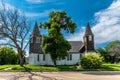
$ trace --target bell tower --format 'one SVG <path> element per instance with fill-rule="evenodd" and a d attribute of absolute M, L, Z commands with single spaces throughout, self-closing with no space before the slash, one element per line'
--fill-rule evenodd
<path fill-rule="evenodd" d="M 83 38 L 84 40 L 85 52 L 88 52 L 95 51 L 94 46 L 94 34 L 93 34 L 89 24 L 88 22 L 87 24 L 84 36 Z"/>
<path fill-rule="evenodd" d="M 37 22 L 36 22 L 32 33 L 30 37 L 30 45 L 29 52 L 31 53 L 38 54 L 42 53 L 42 48 L 40 47 L 41 43 L 42 37 L 40 34 L 40 33 Z"/>

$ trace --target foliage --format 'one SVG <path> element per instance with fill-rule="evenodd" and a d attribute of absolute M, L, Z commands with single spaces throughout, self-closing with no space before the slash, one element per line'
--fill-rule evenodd
<path fill-rule="evenodd" d="M 59 57 L 59 59 L 63 59 L 67 56 L 68 52 L 67 52 L 71 47 L 71 46 L 68 41 L 64 39 L 62 32 L 62 30 L 65 30 L 70 33 L 74 33 L 74 29 L 76 28 L 75 22 L 74 24 L 71 19 L 67 15 L 64 11 L 59 12 L 59 11 L 56 12 L 52 11 L 52 13 L 51 11 L 49 15 L 49 19 L 48 21 L 43 23 L 43 24 L 41 23 L 40 27 L 46 29 L 48 29 L 48 34 L 47 36 L 43 36 L 42 41 L 42 47 L 45 53 L 49 53 L 50 54 L 53 61 L 56 66 L 56 61 Z"/>
<path fill-rule="evenodd" d="M 110 61 L 110 57 L 106 50 L 102 48 L 98 48 L 97 50 L 104 59 L 104 62 L 109 62 Z"/>
<path fill-rule="evenodd" d="M 102 57 L 99 55 L 93 52 L 89 52 L 91 53 L 86 53 L 85 55 L 81 57 L 81 66 L 85 69 L 97 69 L 101 67 L 103 61 L 103 57 Z"/>
<path fill-rule="evenodd" d="M 119 62 L 120 60 L 119 56 L 120 58 L 120 41 L 116 40 L 117 41 L 113 41 L 109 43 L 108 43 L 106 47 L 102 49 L 103 48 L 98 48 L 97 50 L 101 55 L 102 56 L 103 56 L 105 62 L 112 62 L 110 63 Z"/>
<path fill-rule="evenodd" d="M 116 40 L 118 41 L 113 41 L 108 44 L 105 48 L 110 57 L 110 61 L 111 63 L 118 62 L 120 61 L 120 57 L 119 59 L 120 55 L 120 41 Z"/>
<path fill-rule="evenodd" d="M 117 44 L 115 45 L 108 50 L 108 52 L 111 58 L 111 63 L 118 62 L 120 61 L 120 57 L 119 59 L 120 55 L 120 43 L 119 45 Z"/>
<path fill-rule="evenodd" d="M 0 14 L 0 25 L 1 23 L 0 28 L 0 36 L 4 38 L 1 39 L 5 39 L 9 40 L 8 42 L 1 44 L 4 45 L 8 45 L 12 47 L 16 48 L 17 51 L 19 56 L 20 61 L 20 65 L 23 66 L 24 62 L 24 56 L 25 58 L 24 54 L 24 51 L 26 48 L 29 42 L 30 41 L 26 42 L 26 38 L 28 35 L 30 30 L 30 26 L 28 21 L 27 20 L 27 19 L 24 14 L 20 13 L 17 9 L 12 9 L 14 8 L 11 9 L 4 4 L 1 5 Z"/>
<path fill-rule="evenodd" d="M 107 45 L 105 48 L 106 51 L 110 50 L 109 49 L 117 44 L 120 44 L 120 41 L 116 40 L 117 41 L 113 41 L 108 44 Z"/>
<path fill-rule="evenodd" d="M 17 64 L 19 60 L 18 59 L 18 55 L 12 48 L 8 47 L 1 47 L 0 50 L 0 65 L 7 64 Z"/>

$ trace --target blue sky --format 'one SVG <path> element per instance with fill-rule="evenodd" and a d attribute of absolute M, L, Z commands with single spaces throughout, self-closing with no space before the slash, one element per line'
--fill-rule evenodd
<path fill-rule="evenodd" d="M 100 47 L 104 47 L 105 45 L 111 41 L 116 40 L 120 40 L 120 20 L 120 0 L 4 0 L 4 3 L 10 8 L 16 8 L 20 11 L 25 13 L 25 15 L 31 20 L 32 26 L 37 21 L 38 23 L 43 22 L 48 20 L 48 15 L 50 11 L 59 11 L 64 10 L 67 12 L 68 16 L 70 16 L 74 23 L 75 22 L 77 25 L 77 27 L 74 34 L 64 34 L 65 38 L 68 40 L 74 40 L 76 41 L 81 40 L 79 41 L 83 40 L 83 36 L 85 29 L 86 23 L 89 22 L 91 26 L 93 32 L 95 36 L 95 46 L 96 48 Z M 45 33 L 42 29 L 41 32 L 43 34 Z M 33 29 L 33 26 L 32 27 Z"/>

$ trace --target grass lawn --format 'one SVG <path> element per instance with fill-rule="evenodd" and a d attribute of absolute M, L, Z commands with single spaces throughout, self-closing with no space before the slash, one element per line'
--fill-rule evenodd
<path fill-rule="evenodd" d="M 58 67 L 50 66 L 42 66 L 28 65 L 24 65 L 24 67 L 22 67 L 18 65 L 0 65 L 0 69 L 1 73 L 2 71 L 6 72 L 4 71 L 9 72 L 10 70 L 10 72 L 14 71 L 12 72 L 17 71 L 71 71 L 75 70 L 75 66 L 56 66 Z M 6 71 L 6 69 L 7 69 L 7 70 Z"/>
<path fill-rule="evenodd" d="M 10 72 L 14 71 L 12 72 L 21 71 L 93 71 L 90 69 L 84 69 L 80 68 L 78 69 L 74 66 L 59 66 L 55 67 L 51 66 L 42 66 L 28 65 L 24 65 L 24 67 L 22 67 L 18 65 L 0 65 L 0 71 L 3 72 Z M 120 71 L 120 64 L 103 64 L 101 68 L 99 69 L 92 69 L 95 71 Z"/>
<path fill-rule="evenodd" d="M 101 70 L 114 71 L 120 71 L 120 63 L 118 64 L 109 64 L 105 63 L 107 64 L 103 64 L 101 68 Z"/>

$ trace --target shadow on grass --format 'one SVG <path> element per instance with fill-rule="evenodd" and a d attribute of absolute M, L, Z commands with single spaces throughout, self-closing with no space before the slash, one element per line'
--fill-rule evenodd
<path fill-rule="evenodd" d="M 59 70 L 60 71 L 76 71 L 76 67 L 74 66 L 69 66 L 65 65 L 67 66 L 56 66 Z"/>
<path fill-rule="evenodd" d="M 23 67 L 26 72 L 30 72 L 32 69 L 24 66 Z"/>

